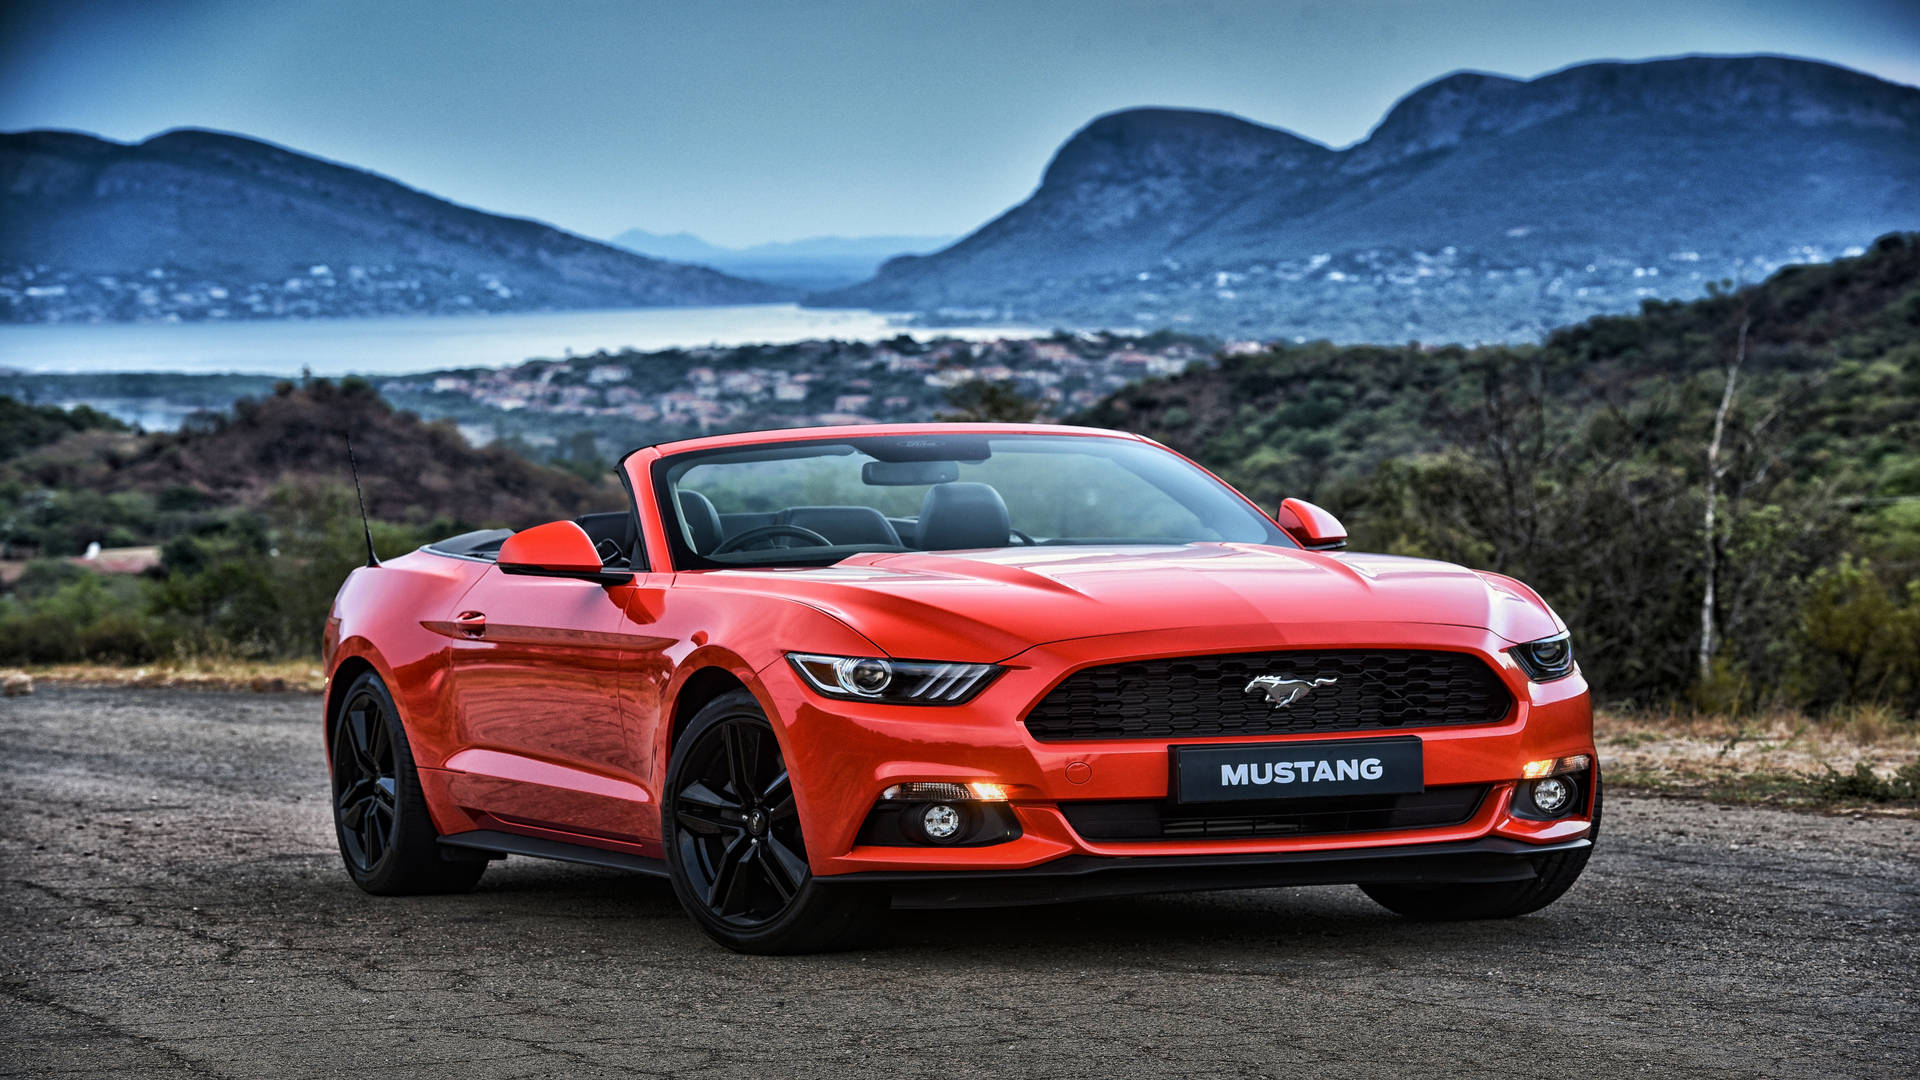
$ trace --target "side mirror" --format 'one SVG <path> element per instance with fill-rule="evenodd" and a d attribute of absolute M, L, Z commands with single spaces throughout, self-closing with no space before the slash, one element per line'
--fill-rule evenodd
<path fill-rule="evenodd" d="M 604 570 L 600 555 L 586 532 L 576 522 L 563 520 L 544 524 L 517 532 L 501 544 L 496 563 L 504 574 L 573 578 L 612 585 L 632 582 L 633 573 Z"/>
<path fill-rule="evenodd" d="M 1293 539 L 1306 549 L 1319 551 L 1344 549 L 1347 543 L 1347 532 L 1344 526 L 1334 515 L 1312 503 L 1294 498 L 1286 498 L 1274 515 L 1275 522 Z"/>

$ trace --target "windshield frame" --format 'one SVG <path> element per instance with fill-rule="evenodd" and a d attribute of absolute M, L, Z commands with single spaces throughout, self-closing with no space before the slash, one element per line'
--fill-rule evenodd
<path fill-rule="evenodd" d="M 1301 546 L 1250 498 L 1197 463 L 1158 442 L 1121 433 L 1053 428 L 980 430 L 967 428 L 919 430 L 879 426 L 869 431 L 840 429 L 813 437 L 771 437 L 761 442 L 729 442 L 660 455 L 647 462 L 649 483 L 663 535 L 674 568 L 679 571 L 758 571 L 827 568 L 855 555 L 877 553 L 874 545 L 776 549 L 791 556 L 778 561 L 737 563 L 712 560 L 692 550 L 686 540 L 670 476 L 676 469 L 697 465 L 701 459 L 735 458 L 756 452 L 789 452 L 795 457 L 809 456 L 806 448 L 816 444 L 849 445 L 859 451 L 862 441 L 907 438 L 915 436 L 984 438 L 990 440 L 1084 438 L 1128 443 L 1162 454 L 1246 508 L 1268 534 L 1264 540 L 1234 541 L 1184 541 L 1088 542 L 1089 547 L 1165 547 L 1199 543 L 1247 543 L 1297 549 Z M 917 554 L 942 554 L 909 547 L 905 551 Z"/>

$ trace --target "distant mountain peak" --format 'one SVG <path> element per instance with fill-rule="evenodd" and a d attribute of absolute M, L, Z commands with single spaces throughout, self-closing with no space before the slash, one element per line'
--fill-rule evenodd
<path fill-rule="evenodd" d="M 1510 134 L 1563 117 L 1583 113 L 1630 113 L 1696 119 L 1719 116 L 1750 122 L 1772 121 L 1812 126 L 1829 123 L 1893 130 L 1920 131 L 1920 97 L 1912 89 L 1839 66 L 1794 57 L 1697 55 L 1644 61 L 1603 61 L 1575 65 L 1528 80 L 1474 71 L 1455 72 L 1421 86 L 1400 99 L 1364 141 L 1350 149 L 1344 172 L 1365 172 L 1414 155 L 1451 147 L 1476 136 Z"/>
<path fill-rule="evenodd" d="M 1163 326 L 1230 334 L 1377 341 L 1524 340 L 1553 325 L 1635 308 L 1646 299 L 1699 296 L 1710 282 L 1840 255 L 1882 234 L 1920 226 L 1920 90 L 1828 64 L 1778 56 L 1710 56 L 1581 64 L 1532 79 L 1458 71 L 1406 93 L 1364 141 L 1339 151 L 1227 113 L 1167 108 L 1129 109 L 1095 118 L 1061 145 L 1033 194 L 944 251 L 886 262 L 870 282 L 818 296 L 820 302 L 1079 326 Z"/>
<path fill-rule="evenodd" d="M 507 217 L 453 203 L 383 176 L 241 135 L 182 127 L 130 145 L 74 132 L 33 131 L 0 135 L 0 321 L 105 321 L 303 317 L 437 312 L 452 313 L 764 302 L 788 298 L 793 291 L 690 266 L 648 259 L 529 219 Z"/>
<path fill-rule="evenodd" d="M 884 261 L 904 253 L 931 251 L 951 243 L 954 237 L 921 235 L 815 236 L 789 241 L 765 242 L 744 247 L 721 247 L 689 232 L 662 234 L 632 228 L 612 238 L 612 244 L 647 256 L 696 262 L 741 277 L 809 291 L 852 285 L 871 276 Z"/>
<path fill-rule="evenodd" d="M 727 254 L 729 250 L 710 243 L 690 232 L 658 233 L 634 227 L 612 237 L 609 242 L 616 246 L 648 257 L 675 260 L 704 261 Z"/>
<path fill-rule="evenodd" d="M 1289 132 L 1218 111 L 1139 106 L 1104 114 L 1083 127 L 1065 142 L 1045 171 L 1042 186 L 1137 178 L 1143 175 L 1185 174 L 1200 171 L 1288 168 L 1332 153 L 1326 147 Z"/>
<path fill-rule="evenodd" d="M 162 131 L 130 145 L 149 149 L 219 147 L 258 153 L 273 152 L 293 153 L 273 142 L 218 129 L 184 126 Z"/>

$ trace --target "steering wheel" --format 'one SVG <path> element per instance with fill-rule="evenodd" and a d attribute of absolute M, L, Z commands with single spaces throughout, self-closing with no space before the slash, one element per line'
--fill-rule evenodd
<path fill-rule="evenodd" d="M 707 553 L 709 557 L 732 553 L 742 550 L 753 544 L 783 536 L 803 539 L 816 546 L 832 546 L 832 541 L 817 532 L 803 527 L 785 524 L 774 524 L 751 529 L 721 542 L 712 551 Z M 790 547 L 794 545 L 767 544 L 766 547 Z"/>

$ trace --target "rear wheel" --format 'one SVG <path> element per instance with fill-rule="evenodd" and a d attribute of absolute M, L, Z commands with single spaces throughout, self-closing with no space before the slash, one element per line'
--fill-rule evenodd
<path fill-rule="evenodd" d="M 771 725 L 750 692 L 737 691 L 720 697 L 698 711 L 676 743 L 668 770 L 662 838 L 676 894 L 692 918 L 715 940 L 738 952 L 776 954 L 827 951 L 854 947 L 869 941 L 883 924 L 889 900 L 882 891 L 822 884 L 810 874 L 793 785 Z"/>
<path fill-rule="evenodd" d="M 1423 921 L 1451 921 L 1517 917 L 1548 907 L 1573 887 L 1590 859 L 1593 849 L 1591 845 L 1580 849 L 1535 858 L 1536 878 L 1530 881 L 1475 884 L 1404 885 L 1394 884 L 1369 884 L 1359 886 L 1371 899 L 1399 915 Z M 1597 844 L 1600 825 L 1602 794 L 1596 769 L 1593 811 L 1588 839 Z"/>
<path fill-rule="evenodd" d="M 394 895 L 460 892 L 473 888 L 486 868 L 484 859 L 449 857 L 443 851 L 428 813 L 406 735 L 389 692 L 375 673 L 366 671 L 349 685 L 333 718 L 330 742 L 334 815 L 341 854 L 351 878 L 364 890 L 375 895 Z"/>

